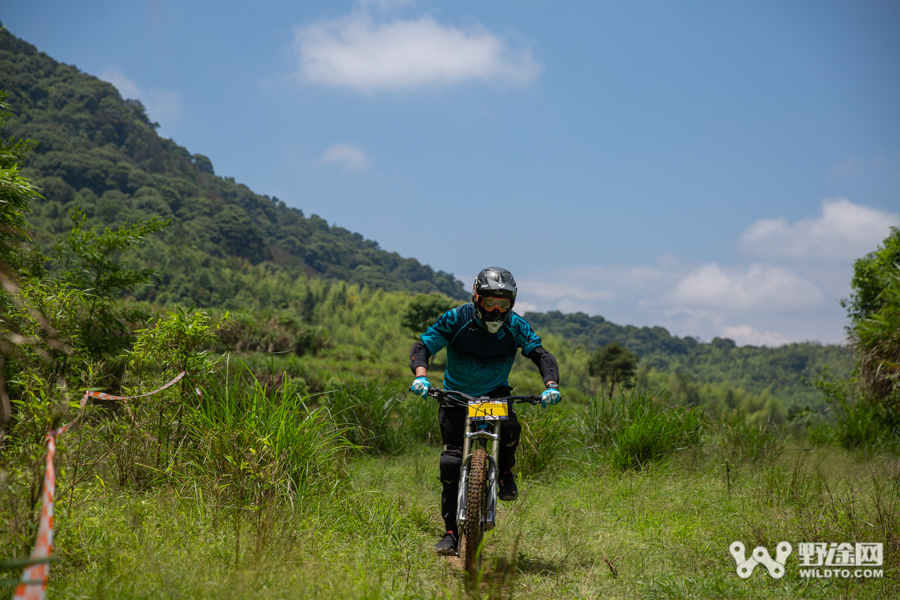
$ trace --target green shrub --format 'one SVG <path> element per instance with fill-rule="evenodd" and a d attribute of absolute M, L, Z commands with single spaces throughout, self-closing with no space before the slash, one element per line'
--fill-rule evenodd
<path fill-rule="evenodd" d="M 298 356 L 313 355 L 330 345 L 328 333 L 323 327 L 308 325 L 298 316 L 286 311 L 275 312 L 269 311 L 261 311 L 257 313 L 243 313 L 232 318 L 219 335 L 213 350 L 218 353 L 229 351 L 241 353 L 260 352 L 268 354 L 277 353 L 290 353 Z"/>
<path fill-rule="evenodd" d="M 847 449 L 861 448 L 870 449 L 885 442 L 890 432 L 879 416 L 878 404 L 869 401 L 867 397 L 856 397 L 853 392 L 854 385 L 852 381 L 836 379 L 826 371 L 821 378 L 814 382 L 815 387 L 824 393 L 831 405 L 833 418 L 831 435 L 822 437 L 829 437 L 839 445 Z"/>
<path fill-rule="evenodd" d="M 882 423 L 878 418 L 877 410 L 872 406 L 859 402 L 841 404 L 841 411 L 836 411 L 837 419 L 837 438 L 842 446 L 849 449 L 859 447 L 868 448 L 878 443 L 886 432 Z"/>
<path fill-rule="evenodd" d="M 889 428 L 900 426 L 900 228 L 891 227 L 890 233 L 877 250 L 856 261 L 851 286 L 853 290 L 851 297 L 842 301 L 852 322 L 848 328 L 848 337 L 857 361 L 856 368 L 857 384 L 868 401 L 867 414 L 861 417 L 868 422 L 873 414 L 872 408 L 877 408 L 873 415 Z"/>

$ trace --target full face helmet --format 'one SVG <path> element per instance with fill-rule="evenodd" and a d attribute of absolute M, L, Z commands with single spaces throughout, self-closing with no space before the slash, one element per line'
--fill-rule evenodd
<path fill-rule="evenodd" d="M 517 292 L 517 288 L 515 280 L 511 273 L 505 269 L 496 267 L 490 267 L 480 271 L 473 284 L 473 301 L 476 315 L 491 333 L 497 332 L 510 313 L 514 305 Z"/>

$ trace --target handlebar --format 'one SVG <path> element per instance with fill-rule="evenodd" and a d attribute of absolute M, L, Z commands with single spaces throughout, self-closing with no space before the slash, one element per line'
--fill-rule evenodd
<path fill-rule="evenodd" d="M 453 390 L 447 390 L 433 387 L 428 390 L 428 395 L 436 399 L 440 404 L 448 406 L 467 407 L 469 401 L 505 401 L 515 403 L 528 403 L 534 405 L 541 402 L 541 395 L 515 395 L 491 398 L 485 396 L 479 397 L 470 396 L 464 393 Z"/>

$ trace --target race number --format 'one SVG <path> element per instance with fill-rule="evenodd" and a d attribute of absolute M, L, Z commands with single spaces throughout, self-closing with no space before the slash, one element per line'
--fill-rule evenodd
<path fill-rule="evenodd" d="M 470 401 L 468 404 L 468 418 L 474 421 L 497 420 L 504 420 L 508 419 L 508 406 L 506 401 L 500 400 L 492 400 L 490 401 Z"/>

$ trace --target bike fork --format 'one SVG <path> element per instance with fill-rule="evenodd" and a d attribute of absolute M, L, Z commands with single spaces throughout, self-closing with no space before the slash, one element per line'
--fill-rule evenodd
<path fill-rule="evenodd" d="M 457 524 L 461 531 L 466 523 L 466 505 L 468 482 L 469 465 L 471 461 L 471 443 L 470 434 L 474 431 L 471 422 L 466 423 L 462 452 L 463 460 L 461 467 L 458 489 L 457 508 Z"/>
<path fill-rule="evenodd" d="M 486 531 L 492 529 L 496 523 L 496 511 L 498 490 L 499 468 L 500 436 L 501 423 L 499 421 L 494 423 L 494 432 L 486 435 L 491 441 L 491 452 L 488 456 L 488 481 L 487 489 L 489 490 L 486 509 L 483 516 L 484 520 L 483 526 Z M 466 425 L 463 449 L 463 463 L 461 467 L 457 503 L 458 510 L 457 515 L 457 524 L 461 528 L 466 524 L 467 514 L 466 507 L 467 499 L 469 466 L 472 458 L 471 448 L 472 440 L 477 434 L 472 423 Z"/>
<path fill-rule="evenodd" d="M 498 492 L 499 468 L 500 436 L 501 422 L 497 420 L 494 431 L 496 438 L 492 440 L 491 453 L 488 457 L 489 458 L 488 477 L 488 485 L 489 493 L 487 501 L 487 509 L 484 516 L 485 521 L 484 526 L 485 530 L 493 529 L 496 523 L 496 512 Z"/>

